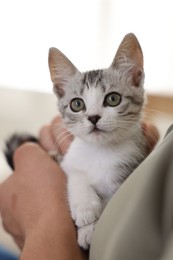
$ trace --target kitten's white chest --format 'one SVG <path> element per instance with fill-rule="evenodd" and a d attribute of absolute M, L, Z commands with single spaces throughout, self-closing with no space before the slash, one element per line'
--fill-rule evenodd
<path fill-rule="evenodd" d="M 86 182 L 88 182 L 95 187 L 99 194 L 105 197 L 111 197 L 114 192 L 118 189 L 119 183 L 116 184 L 114 180 L 115 180 L 116 170 L 116 165 L 118 165 L 119 161 L 123 159 L 123 155 L 120 149 L 115 147 L 114 148 L 102 146 L 94 144 L 87 143 L 80 139 L 76 138 L 73 142 L 61 165 L 63 169 L 67 175 L 69 177 L 73 175 L 79 175 L 79 186 L 80 184 L 80 179 L 84 177 Z"/>
<path fill-rule="evenodd" d="M 87 143 L 80 139 L 76 138 L 71 145 L 68 152 L 65 157 L 62 163 L 62 167 L 67 169 L 67 170 L 66 174 L 69 175 L 70 173 L 68 167 L 70 167 L 79 171 L 84 172 L 89 176 L 99 175 L 98 174 L 98 170 L 105 168 L 106 166 L 105 164 L 108 158 L 106 160 L 106 151 L 101 149 L 100 146 L 95 145 Z"/>

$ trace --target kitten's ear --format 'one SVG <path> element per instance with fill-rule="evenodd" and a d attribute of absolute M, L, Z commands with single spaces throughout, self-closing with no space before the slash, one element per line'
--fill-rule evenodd
<path fill-rule="evenodd" d="M 77 69 L 71 62 L 62 52 L 57 49 L 53 47 L 49 49 L 49 58 L 48 58 L 50 74 L 51 75 L 51 79 L 54 85 L 54 89 L 58 96 L 62 97 L 64 94 L 64 88 L 66 83 L 70 81 L 71 77 L 72 77 L 76 74 L 78 70 Z"/>
<path fill-rule="evenodd" d="M 133 33 L 130 33 L 125 36 L 120 45 L 115 56 L 115 57 L 111 66 L 115 69 L 124 71 L 125 68 L 127 68 L 127 72 L 132 76 L 132 84 L 137 87 L 140 86 L 141 80 L 143 77 L 143 55 L 142 50 L 137 38 L 136 37 Z M 129 66 L 129 71 L 128 68 L 128 64 Z"/>

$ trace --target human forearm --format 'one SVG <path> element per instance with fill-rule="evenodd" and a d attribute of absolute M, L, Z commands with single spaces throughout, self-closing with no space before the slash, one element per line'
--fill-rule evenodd
<path fill-rule="evenodd" d="M 32 231 L 26 238 L 22 254 L 20 260 L 48 260 L 46 259 L 55 260 L 59 260 L 57 259 L 66 260 L 81 260 L 86 259 L 84 253 L 77 244 L 76 233 L 73 223 L 68 215 L 63 214 L 62 219 L 63 223 L 58 222 L 57 224 L 54 219 L 50 219 L 38 224 L 37 228 Z"/>
<path fill-rule="evenodd" d="M 66 205 L 62 203 L 62 212 L 51 212 L 55 209 L 51 209 L 45 215 L 42 220 L 38 223 L 37 227 L 32 230 L 29 234 L 26 234 L 26 238 L 22 254 L 20 260 L 48 260 L 46 259 L 55 260 L 59 259 L 64 260 L 80 260 L 87 259 L 83 251 L 79 247 L 77 243 L 75 227 L 70 217 L 68 209 Z M 57 223 L 56 215 L 59 215 Z"/>
<path fill-rule="evenodd" d="M 48 154 L 37 145 L 31 144 L 26 144 L 17 150 L 14 157 L 15 171 L 4 183 L 0 185 L 0 211 L 2 218 L 4 227 L 13 237 L 16 242 L 22 250 L 21 260 L 48 260 L 60 259 L 67 260 L 74 259 L 80 260 L 84 259 L 81 249 L 77 246 L 76 230 L 69 211 L 68 203 L 66 193 L 66 178 L 64 174 L 58 166 L 58 164 L 53 161 Z"/>

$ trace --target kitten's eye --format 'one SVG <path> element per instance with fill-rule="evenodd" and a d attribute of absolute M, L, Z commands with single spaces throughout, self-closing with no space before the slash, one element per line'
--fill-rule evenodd
<path fill-rule="evenodd" d="M 121 101 L 121 97 L 118 93 L 114 92 L 111 93 L 107 94 L 109 95 L 106 95 L 104 102 L 104 105 L 107 106 L 109 106 L 114 107 L 119 105 Z"/>
<path fill-rule="evenodd" d="M 79 112 L 85 108 L 85 105 L 83 100 L 79 98 L 76 98 L 72 100 L 70 104 L 70 107 L 73 112 Z"/>

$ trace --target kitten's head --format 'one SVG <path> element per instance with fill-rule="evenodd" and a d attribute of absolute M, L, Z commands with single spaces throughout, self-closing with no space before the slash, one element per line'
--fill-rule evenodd
<path fill-rule="evenodd" d="M 133 134 L 139 126 L 144 99 L 143 80 L 144 82 L 143 59 L 143 54 L 139 43 L 134 34 L 127 34 L 124 38 L 120 45 L 113 61 L 109 68 L 101 70 L 97 70 L 81 73 L 70 61 L 65 55 L 55 48 L 51 48 L 49 52 L 49 65 L 51 77 L 54 87 L 54 91 L 58 98 L 58 105 L 65 125 L 72 134 L 93 143 L 98 142 L 98 143 L 119 142 Z"/>

